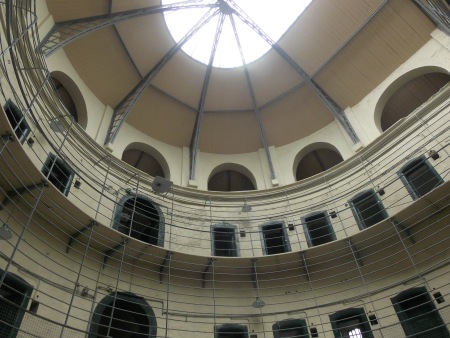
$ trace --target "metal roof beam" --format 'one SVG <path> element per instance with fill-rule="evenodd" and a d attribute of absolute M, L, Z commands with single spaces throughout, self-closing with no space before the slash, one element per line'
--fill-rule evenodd
<path fill-rule="evenodd" d="M 182 46 L 219 12 L 218 10 L 214 11 L 210 10 L 199 21 L 177 44 L 172 47 L 169 51 L 141 80 L 127 95 L 114 110 L 104 144 L 113 143 L 122 125 L 130 112 L 143 93 L 145 89 L 161 70 L 182 47 Z"/>
<path fill-rule="evenodd" d="M 206 98 L 207 94 L 215 56 L 220 36 L 222 31 L 225 18 L 225 14 L 221 11 L 219 21 L 216 30 L 211 52 L 209 61 L 205 75 L 200 98 L 194 127 L 191 139 L 190 148 L 190 165 L 189 180 L 195 180 L 196 166 L 201 125 L 205 107 Z"/>
<path fill-rule="evenodd" d="M 418 7 L 437 27 L 448 35 L 450 35 L 450 9 L 449 5 L 444 4 L 445 1 L 439 0 L 412 0 Z"/>
<path fill-rule="evenodd" d="M 233 0 L 228 0 L 235 14 L 264 40 L 295 70 L 313 90 L 320 99 L 330 111 L 336 119 L 341 125 L 355 144 L 359 142 L 359 138 L 351 125 L 342 109 L 337 104 L 300 66 L 297 62 L 293 59 L 254 22 L 251 18 L 247 16 Z"/>
<path fill-rule="evenodd" d="M 191 0 L 178 3 L 148 7 L 127 11 L 106 14 L 56 23 L 49 32 L 42 40 L 37 49 L 48 56 L 57 50 L 87 34 L 123 21 L 142 16 L 186 9 L 201 8 L 217 8 L 219 4 L 199 4 L 200 0 Z"/>
<path fill-rule="evenodd" d="M 238 34 L 233 16 L 230 14 L 230 19 L 235 37 L 237 43 L 241 58 L 243 66 L 246 79 L 250 92 L 255 114 L 259 129 L 262 141 L 265 151 L 271 175 L 271 179 L 275 181 L 276 176 L 269 148 L 269 145 L 263 122 L 261 116 L 260 111 L 257 104 L 254 90 L 247 65 L 242 48 Z"/>

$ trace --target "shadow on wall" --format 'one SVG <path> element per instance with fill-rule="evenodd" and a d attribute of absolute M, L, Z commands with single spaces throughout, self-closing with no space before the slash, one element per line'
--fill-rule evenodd
<path fill-rule="evenodd" d="M 305 179 L 325 171 L 333 167 L 343 161 L 342 156 L 336 148 L 330 144 L 324 143 L 317 143 L 307 146 L 298 153 L 294 162 L 294 174 L 297 181 Z"/>
<path fill-rule="evenodd" d="M 229 192 L 234 191 L 240 191 L 257 190 L 256 181 L 252 173 L 245 167 L 237 164 L 229 163 L 225 163 L 227 164 L 222 164 L 213 169 L 208 179 L 208 191 L 227 191 Z"/>
<path fill-rule="evenodd" d="M 443 69 L 436 67 L 423 67 L 411 71 L 398 78 L 384 91 L 379 100 L 375 109 L 375 123 L 380 132 L 384 132 L 402 118 L 406 117 L 435 94 L 450 81 L 450 75 Z"/>
<path fill-rule="evenodd" d="M 81 92 L 76 84 L 69 76 L 64 73 L 60 71 L 53 71 L 50 76 L 50 80 L 57 94 L 67 111 L 82 128 L 86 130 L 88 121 L 87 110 L 85 101 Z"/>
<path fill-rule="evenodd" d="M 154 148 L 146 144 L 136 142 L 132 143 L 126 147 L 122 155 L 122 161 L 123 161 L 140 170 L 154 177 L 159 176 L 164 178 L 170 181 L 170 172 L 169 167 L 167 162 L 161 153 Z"/>

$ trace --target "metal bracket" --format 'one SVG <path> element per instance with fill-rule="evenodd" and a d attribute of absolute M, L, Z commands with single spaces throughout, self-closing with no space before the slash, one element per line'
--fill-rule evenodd
<path fill-rule="evenodd" d="M 38 184 L 34 184 L 29 186 L 16 189 L 8 191 L 0 206 L 0 210 L 3 210 L 6 205 L 16 196 L 22 195 L 27 192 L 30 192 L 35 189 L 40 188 L 42 189 L 48 186 L 47 181 L 42 181 L 42 182 Z"/>
<path fill-rule="evenodd" d="M 163 262 L 160 268 L 160 278 L 159 278 L 161 285 L 162 283 L 164 278 L 165 272 L 170 261 L 173 253 L 170 251 L 168 251 L 166 257 L 165 257 Z"/>
<path fill-rule="evenodd" d="M 399 234 L 404 233 L 407 237 L 411 243 L 411 244 L 415 244 L 416 242 L 416 241 L 411 232 L 409 228 L 406 227 L 402 224 L 397 222 L 395 219 L 391 218 L 390 221 L 391 224 L 399 229 L 398 232 Z"/>
<path fill-rule="evenodd" d="M 213 266 L 215 259 L 211 258 L 209 258 L 208 261 L 207 265 L 206 265 L 204 270 L 202 274 L 202 288 L 205 288 L 206 284 L 206 279 L 209 271 L 212 266 Z"/>
<path fill-rule="evenodd" d="M 114 247 L 103 252 L 104 256 L 102 267 L 104 269 L 106 265 L 108 258 L 110 258 L 115 251 L 120 251 L 118 250 L 122 247 L 121 251 L 122 249 L 123 251 L 128 243 L 128 239 L 124 238 L 122 243 L 119 244 Z"/>
<path fill-rule="evenodd" d="M 258 289 L 258 282 L 257 278 L 256 261 L 257 261 L 256 259 L 252 259 L 252 281 L 254 289 Z"/>
<path fill-rule="evenodd" d="M 362 268 L 364 265 L 362 258 L 358 250 L 355 246 L 350 238 L 349 240 L 348 238 L 348 244 L 351 250 L 353 255 L 354 255 L 355 260 L 358 265 L 359 268 Z"/>
<path fill-rule="evenodd" d="M 66 247 L 66 253 L 69 253 L 71 247 L 76 239 L 87 230 L 89 230 L 93 228 L 94 226 L 98 224 L 97 221 L 93 220 L 92 220 L 90 224 L 77 231 L 77 232 L 72 235 L 70 235 L 70 238 Z"/>
<path fill-rule="evenodd" d="M 309 282 L 311 282 L 309 272 L 307 266 L 305 255 L 305 252 L 301 252 L 299 253 L 300 255 L 303 263 L 301 267 L 302 267 L 304 274 Z"/>

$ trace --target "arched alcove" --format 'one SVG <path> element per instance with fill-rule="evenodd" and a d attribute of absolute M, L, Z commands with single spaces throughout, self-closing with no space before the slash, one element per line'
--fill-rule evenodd
<path fill-rule="evenodd" d="M 400 77 L 391 84 L 385 91 L 377 104 L 375 115 L 375 121 L 380 131 L 384 132 L 399 120 L 407 116 L 431 97 L 450 81 L 450 74 L 446 73 L 445 70 L 435 67 L 425 67 L 413 70 Z"/>
<path fill-rule="evenodd" d="M 99 302 L 93 314 L 92 321 L 89 332 L 89 338 L 108 336 L 112 338 L 129 338 L 138 336 L 151 338 L 156 337 L 157 331 L 157 321 L 153 310 L 149 304 L 141 297 L 129 292 L 116 292 L 108 295 Z"/>
<path fill-rule="evenodd" d="M 82 94 L 75 82 L 67 75 L 60 71 L 55 71 L 50 74 L 50 80 L 58 96 L 70 115 L 74 118 L 74 121 L 78 123 L 83 129 L 86 129 L 88 120 L 86 104 Z"/>
<path fill-rule="evenodd" d="M 141 143 L 136 142 L 131 144 L 127 146 L 122 155 L 122 160 L 127 163 L 136 168 L 154 177 L 159 176 L 170 180 L 170 173 L 168 165 L 162 154 L 152 147 L 148 145 Z"/>
<path fill-rule="evenodd" d="M 333 167 L 343 161 L 341 154 L 333 146 L 323 143 L 319 144 L 314 144 L 305 148 L 298 154 L 294 163 L 294 172 L 297 181 L 316 175 Z"/>
<path fill-rule="evenodd" d="M 243 166 L 237 164 L 227 163 L 228 164 L 223 164 L 215 168 L 211 173 L 208 180 L 208 191 L 238 191 L 257 190 L 256 181 L 252 173 L 248 169 Z"/>
<path fill-rule="evenodd" d="M 165 220 L 160 207 L 145 196 L 139 196 L 127 195 L 118 203 L 115 212 L 113 227 L 116 230 L 131 237 L 150 244 L 163 247 L 164 246 L 165 226 Z"/>

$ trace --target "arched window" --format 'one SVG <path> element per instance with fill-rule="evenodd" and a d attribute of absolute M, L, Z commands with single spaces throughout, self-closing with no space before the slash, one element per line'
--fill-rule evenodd
<path fill-rule="evenodd" d="M 224 163 L 214 168 L 211 172 L 208 179 L 208 190 L 213 191 L 225 191 L 223 192 L 237 191 L 256 190 L 257 188 L 256 182 L 255 178 L 253 174 L 249 169 L 242 165 L 234 163 Z"/>
<path fill-rule="evenodd" d="M 296 180 L 298 181 L 312 176 L 320 173 L 331 168 L 336 165 L 343 161 L 342 157 L 337 151 L 327 148 L 320 148 L 312 151 L 303 156 L 300 161 L 297 167 L 296 172 Z"/>
<path fill-rule="evenodd" d="M 113 228 L 126 235 L 150 244 L 160 246 L 164 246 L 165 223 L 163 215 L 159 206 L 146 197 L 142 196 L 130 196 L 130 195 L 123 198 L 117 205 L 114 219 Z"/>
<path fill-rule="evenodd" d="M 450 335 L 425 287 L 419 287 L 403 291 L 391 300 L 404 331 L 407 336 L 416 337 L 437 337 L 448 338 Z"/>
<path fill-rule="evenodd" d="M 428 100 L 432 95 L 436 93 L 445 85 L 450 81 L 450 75 L 445 73 L 437 72 L 432 72 L 414 78 L 407 82 L 396 91 L 394 93 L 385 104 L 381 114 L 381 128 L 383 132 L 386 130 L 402 118 L 407 116 L 422 104 Z"/>
<path fill-rule="evenodd" d="M 128 149 L 123 152 L 122 156 L 122 160 L 127 163 L 136 168 L 154 177 L 158 176 L 166 178 L 164 171 L 161 165 L 155 157 L 148 153 L 144 151 L 136 149 Z"/>
<path fill-rule="evenodd" d="M 50 82 L 58 97 L 63 105 L 66 109 L 69 114 L 73 117 L 74 122 L 78 123 L 82 128 L 86 129 L 88 120 L 87 107 L 83 95 L 75 82 L 71 78 L 71 77 L 60 71 L 53 71 L 50 76 Z"/>
<path fill-rule="evenodd" d="M 51 76 L 50 78 L 56 91 L 64 106 L 74 119 L 74 121 L 78 123 L 78 115 L 76 106 L 74 101 L 68 91 L 60 81 L 55 78 L 56 77 Z"/>
<path fill-rule="evenodd" d="M 105 296 L 96 307 L 93 315 L 88 338 L 94 338 L 102 336 L 114 338 L 141 337 L 155 338 L 157 334 L 157 321 L 153 310 L 143 298 L 128 292 L 118 292 Z"/>
<path fill-rule="evenodd" d="M 236 191 L 255 190 L 255 187 L 250 179 L 245 175 L 237 171 L 233 170 L 224 170 L 219 172 L 218 172 L 211 177 L 208 182 L 208 190 L 213 191 Z"/>

